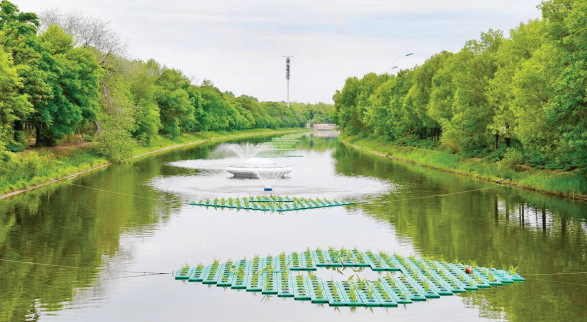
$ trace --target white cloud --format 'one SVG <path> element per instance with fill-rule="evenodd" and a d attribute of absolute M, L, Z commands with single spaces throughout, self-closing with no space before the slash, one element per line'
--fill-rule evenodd
<path fill-rule="evenodd" d="M 430 56 L 442 50 L 458 51 L 466 40 L 477 38 L 480 33 L 490 28 L 507 30 L 526 20 L 539 17 L 538 0 L 494 1 L 454 0 L 450 1 L 426 0 L 399 1 L 385 0 L 351 1 L 331 0 L 297 0 L 289 1 L 247 0 L 186 1 L 126 0 L 23 0 L 15 3 L 24 11 L 39 11 L 43 8 L 57 8 L 64 11 L 77 10 L 110 21 L 123 37 L 130 39 L 130 52 L 133 57 L 144 59 L 154 58 L 162 63 L 200 79 L 211 79 L 220 89 L 255 96 L 262 100 L 286 100 L 284 55 L 296 55 L 292 64 L 291 99 L 304 102 L 330 101 L 335 90 L 343 87 L 346 77 L 361 76 L 369 72 L 380 72 L 388 68 L 394 58 L 410 52 L 415 54 L 397 62 L 401 69 L 423 63 Z"/>

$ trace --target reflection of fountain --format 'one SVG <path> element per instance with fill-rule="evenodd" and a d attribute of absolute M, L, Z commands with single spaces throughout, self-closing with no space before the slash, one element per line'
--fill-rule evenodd
<path fill-rule="evenodd" d="M 284 177 L 287 172 L 267 171 L 261 170 L 257 170 L 256 174 L 257 174 L 258 178 L 262 181 L 265 187 L 264 186 L 264 191 L 272 191 L 272 188 L 275 182 L 279 179 Z M 292 170 L 290 168 L 290 170 L 288 172 Z"/>

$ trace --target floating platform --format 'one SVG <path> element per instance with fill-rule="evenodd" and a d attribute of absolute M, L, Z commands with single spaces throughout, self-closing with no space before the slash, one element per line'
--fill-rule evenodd
<path fill-rule="evenodd" d="M 191 202 L 190 205 L 220 208 L 229 208 L 245 210 L 280 212 L 314 209 L 321 208 L 336 207 L 350 205 L 354 205 L 354 202 L 342 202 L 334 200 L 323 199 L 293 198 L 277 196 L 254 196 L 256 197 L 240 198 L 225 198 L 210 200 L 201 200 L 197 202 Z"/>
<path fill-rule="evenodd" d="M 396 307 L 400 304 L 408 304 L 418 301 L 425 301 L 455 294 L 525 281 L 523 277 L 514 272 L 492 268 L 473 266 L 470 274 L 465 273 L 466 266 L 460 263 L 448 263 L 386 254 L 343 249 L 309 250 L 303 252 L 260 258 L 223 263 L 216 262 L 208 266 L 199 265 L 193 268 L 185 266 L 176 271 L 175 279 L 208 284 L 215 284 L 219 287 L 238 289 L 281 297 L 292 297 L 297 300 L 333 306 L 370 307 Z M 374 280 L 325 281 L 310 272 L 306 275 L 298 271 L 316 271 L 320 267 L 358 267 L 380 272 L 381 277 Z"/>

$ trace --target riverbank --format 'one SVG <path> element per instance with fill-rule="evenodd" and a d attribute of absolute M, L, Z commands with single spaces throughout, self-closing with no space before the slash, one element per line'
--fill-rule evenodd
<path fill-rule="evenodd" d="M 450 173 L 474 177 L 480 179 L 497 183 L 564 197 L 579 200 L 587 201 L 587 180 L 576 171 L 569 172 L 532 169 L 515 170 L 511 169 L 500 171 L 497 163 L 481 159 L 474 159 L 464 158 L 446 151 L 429 150 L 420 148 L 399 146 L 380 141 L 357 137 L 352 137 L 342 133 L 339 137 L 340 141 L 355 148 L 378 155 L 421 166 Z"/>
<path fill-rule="evenodd" d="M 33 149 L 17 154 L 13 154 L 13 162 L 0 163 L 0 199 L 6 198 L 57 182 L 70 179 L 79 175 L 112 165 L 108 160 L 100 156 L 90 147 L 63 150 Z M 135 158 L 176 148 L 210 142 L 229 140 L 238 138 L 299 132 L 307 130 L 303 128 L 273 130 L 269 129 L 257 129 L 237 131 L 184 133 L 176 138 L 157 136 L 151 140 L 150 144 L 146 146 L 136 146 L 133 158 Z"/>

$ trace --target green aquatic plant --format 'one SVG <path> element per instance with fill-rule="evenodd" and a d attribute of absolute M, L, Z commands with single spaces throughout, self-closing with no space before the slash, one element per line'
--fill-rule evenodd
<path fill-rule="evenodd" d="M 351 302 L 357 302 L 357 293 L 356 286 L 353 284 L 349 284 L 349 289 L 348 291 Z"/>
<path fill-rule="evenodd" d="M 313 259 L 309 251 L 305 253 L 306 261 L 308 267 L 312 267 L 313 265 Z"/>
<path fill-rule="evenodd" d="M 181 274 L 184 275 L 185 275 L 190 268 L 190 264 L 187 262 L 183 265 L 185 266 L 182 266 L 181 270 Z"/>
<path fill-rule="evenodd" d="M 429 283 L 426 281 L 425 280 L 422 284 L 424 287 L 425 291 L 430 292 L 431 290 Z"/>
<path fill-rule="evenodd" d="M 292 255 L 292 262 L 293 266 L 298 267 L 300 266 L 300 263 L 299 256 L 297 252 L 294 252 Z"/>
<path fill-rule="evenodd" d="M 319 286 L 318 285 L 315 289 L 316 296 L 319 298 L 324 298 L 324 290 Z"/>
<path fill-rule="evenodd" d="M 384 289 L 382 282 L 379 280 L 378 280 L 376 286 L 378 291 L 382 296 L 384 300 L 388 301 L 390 297 L 388 292 Z"/>
<path fill-rule="evenodd" d="M 512 275 L 516 275 L 517 273 L 518 267 L 510 266 L 509 267 L 507 271 Z"/>

